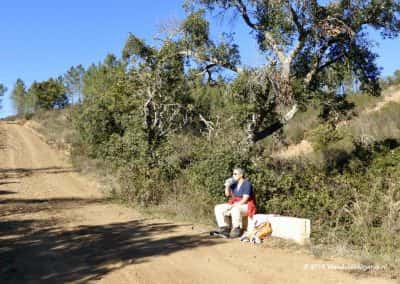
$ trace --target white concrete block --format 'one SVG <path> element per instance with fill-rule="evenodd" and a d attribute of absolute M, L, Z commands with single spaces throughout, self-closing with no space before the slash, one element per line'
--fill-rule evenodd
<path fill-rule="evenodd" d="M 271 225 L 272 229 L 272 237 L 277 237 L 289 240 L 292 240 L 300 244 L 305 244 L 310 240 L 311 228 L 311 223 L 309 219 L 282 216 L 271 214 L 256 214 L 251 221 L 250 226 L 254 226 L 260 223 L 265 221 L 269 221 Z"/>

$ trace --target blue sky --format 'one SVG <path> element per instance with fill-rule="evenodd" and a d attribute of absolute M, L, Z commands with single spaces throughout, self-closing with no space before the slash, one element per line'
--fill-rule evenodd
<path fill-rule="evenodd" d="M 3 100 L 3 107 L 0 111 L 0 117 L 11 115 L 13 111 L 8 96 L 17 78 L 22 78 L 28 87 L 34 80 L 39 81 L 64 74 L 71 66 L 81 64 L 86 67 L 92 63 L 96 63 L 103 60 L 107 53 L 113 53 L 119 56 L 129 32 L 150 41 L 157 32 L 159 25 L 171 19 L 181 19 L 185 16 L 181 5 L 183 0 L 150 0 L 146 1 L 138 0 L 73 0 L 65 1 L 43 0 L 4 0 L 1 7 L 0 26 L 0 82 L 7 86 L 9 90 Z M 380 55 L 378 62 L 383 68 L 383 75 L 391 75 L 393 71 L 400 68 L 398 53 L 400 46 L 400 39 L 379 41 L 380 46 L 375 49 Z M 224 31 L 235 32 L 241 47 L 242 62 L 248 65 L 256 64 L 261 58 L 257 53 L 255 43 L 247 34 L 247 30 L 238 21 L 228 25 Z"/>

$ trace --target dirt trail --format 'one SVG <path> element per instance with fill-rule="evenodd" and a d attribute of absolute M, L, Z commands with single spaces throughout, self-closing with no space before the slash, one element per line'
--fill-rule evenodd
<path fill-rule="evenodd" d="M 400 91 L 397 86 L 397 88 L 389 88 L 381 101 L 376 104 L 373 108 L 365 110 L 366 113 L 376 112 L 380 110 L 387 104 L 390 102 L 395 102 L 399 103 L 400 101 Z"/>
<path fill-rule="evenodd" d="M 388 280 L 373 278 L 367 278 L 323 267 L 327 265 L 350 263 L 338 260 L 320 260 L 301 250 L 292 251 L 268 246 L 256 247 L 233 240 L 212 239 L 195 232 L 190 224 L 178 224 L 152 219 L 145 219 L 134 210 L 107 202 L 103 197 L 96 183 L 76 173 L 67 162 L 28 129 L 18 124 L 0 122 L 0 283 L 136 283 L 393 283 Z M 317 270 L 309 268 L 318 264 Z"/>

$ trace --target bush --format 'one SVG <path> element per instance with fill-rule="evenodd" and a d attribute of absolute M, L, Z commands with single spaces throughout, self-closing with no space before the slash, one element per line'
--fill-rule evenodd
<path fill-rule="evenodd" d="M 199 150 L 202 154 L 197 162 L 193 164 L 191 168 L 187 171 L 190 178 L 189 182 L 191 186 L 200 186 L 209 193 L 211 197 L 217 200 L 222 201 L 224 194 L 224 187 L 223 183 L 225 179 L 231 176 L 233 168 L 239 166 L 248 171 L 250 163 L 249 157 L 244 156 L 244 152 L 235 147 L 211 147 L 211 145 L 203 144 Z"/>
<path fill-rule="evenodd" d="M 307 139 L 312 143 L 315 150 L 319 150 L 326 149 L 329 145 L 337 142 L 342 139 L 343 139 L 343 134 L 334 126 L 331 124 L 327 123 L 325 124 L 320 124 L 319 126 L 312 130 L 307 133 Z"/>

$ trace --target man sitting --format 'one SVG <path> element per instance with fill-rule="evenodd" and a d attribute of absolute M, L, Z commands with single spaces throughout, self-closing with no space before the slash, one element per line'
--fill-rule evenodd
<path fill-rule="evenodd" d="M 232 238 L 240 237 L 243 228 L 242 217 L 245 216 L 252 218 L 256 211 L 254 193 L 252 185 L 244 176 L 244 170 L 240 168 L 235 168 L 233 171 L 233 177 L 226 180 L 225 183 L 225 196 L 230 196 L 228 203 L 219 204 L 215 206 L 214 210 L 218 227 L 218 231 L 223 234 Z M 229 226 L 227 218 L 230 215 L 232 222 L 232 229 L 229 234 Z"/>

